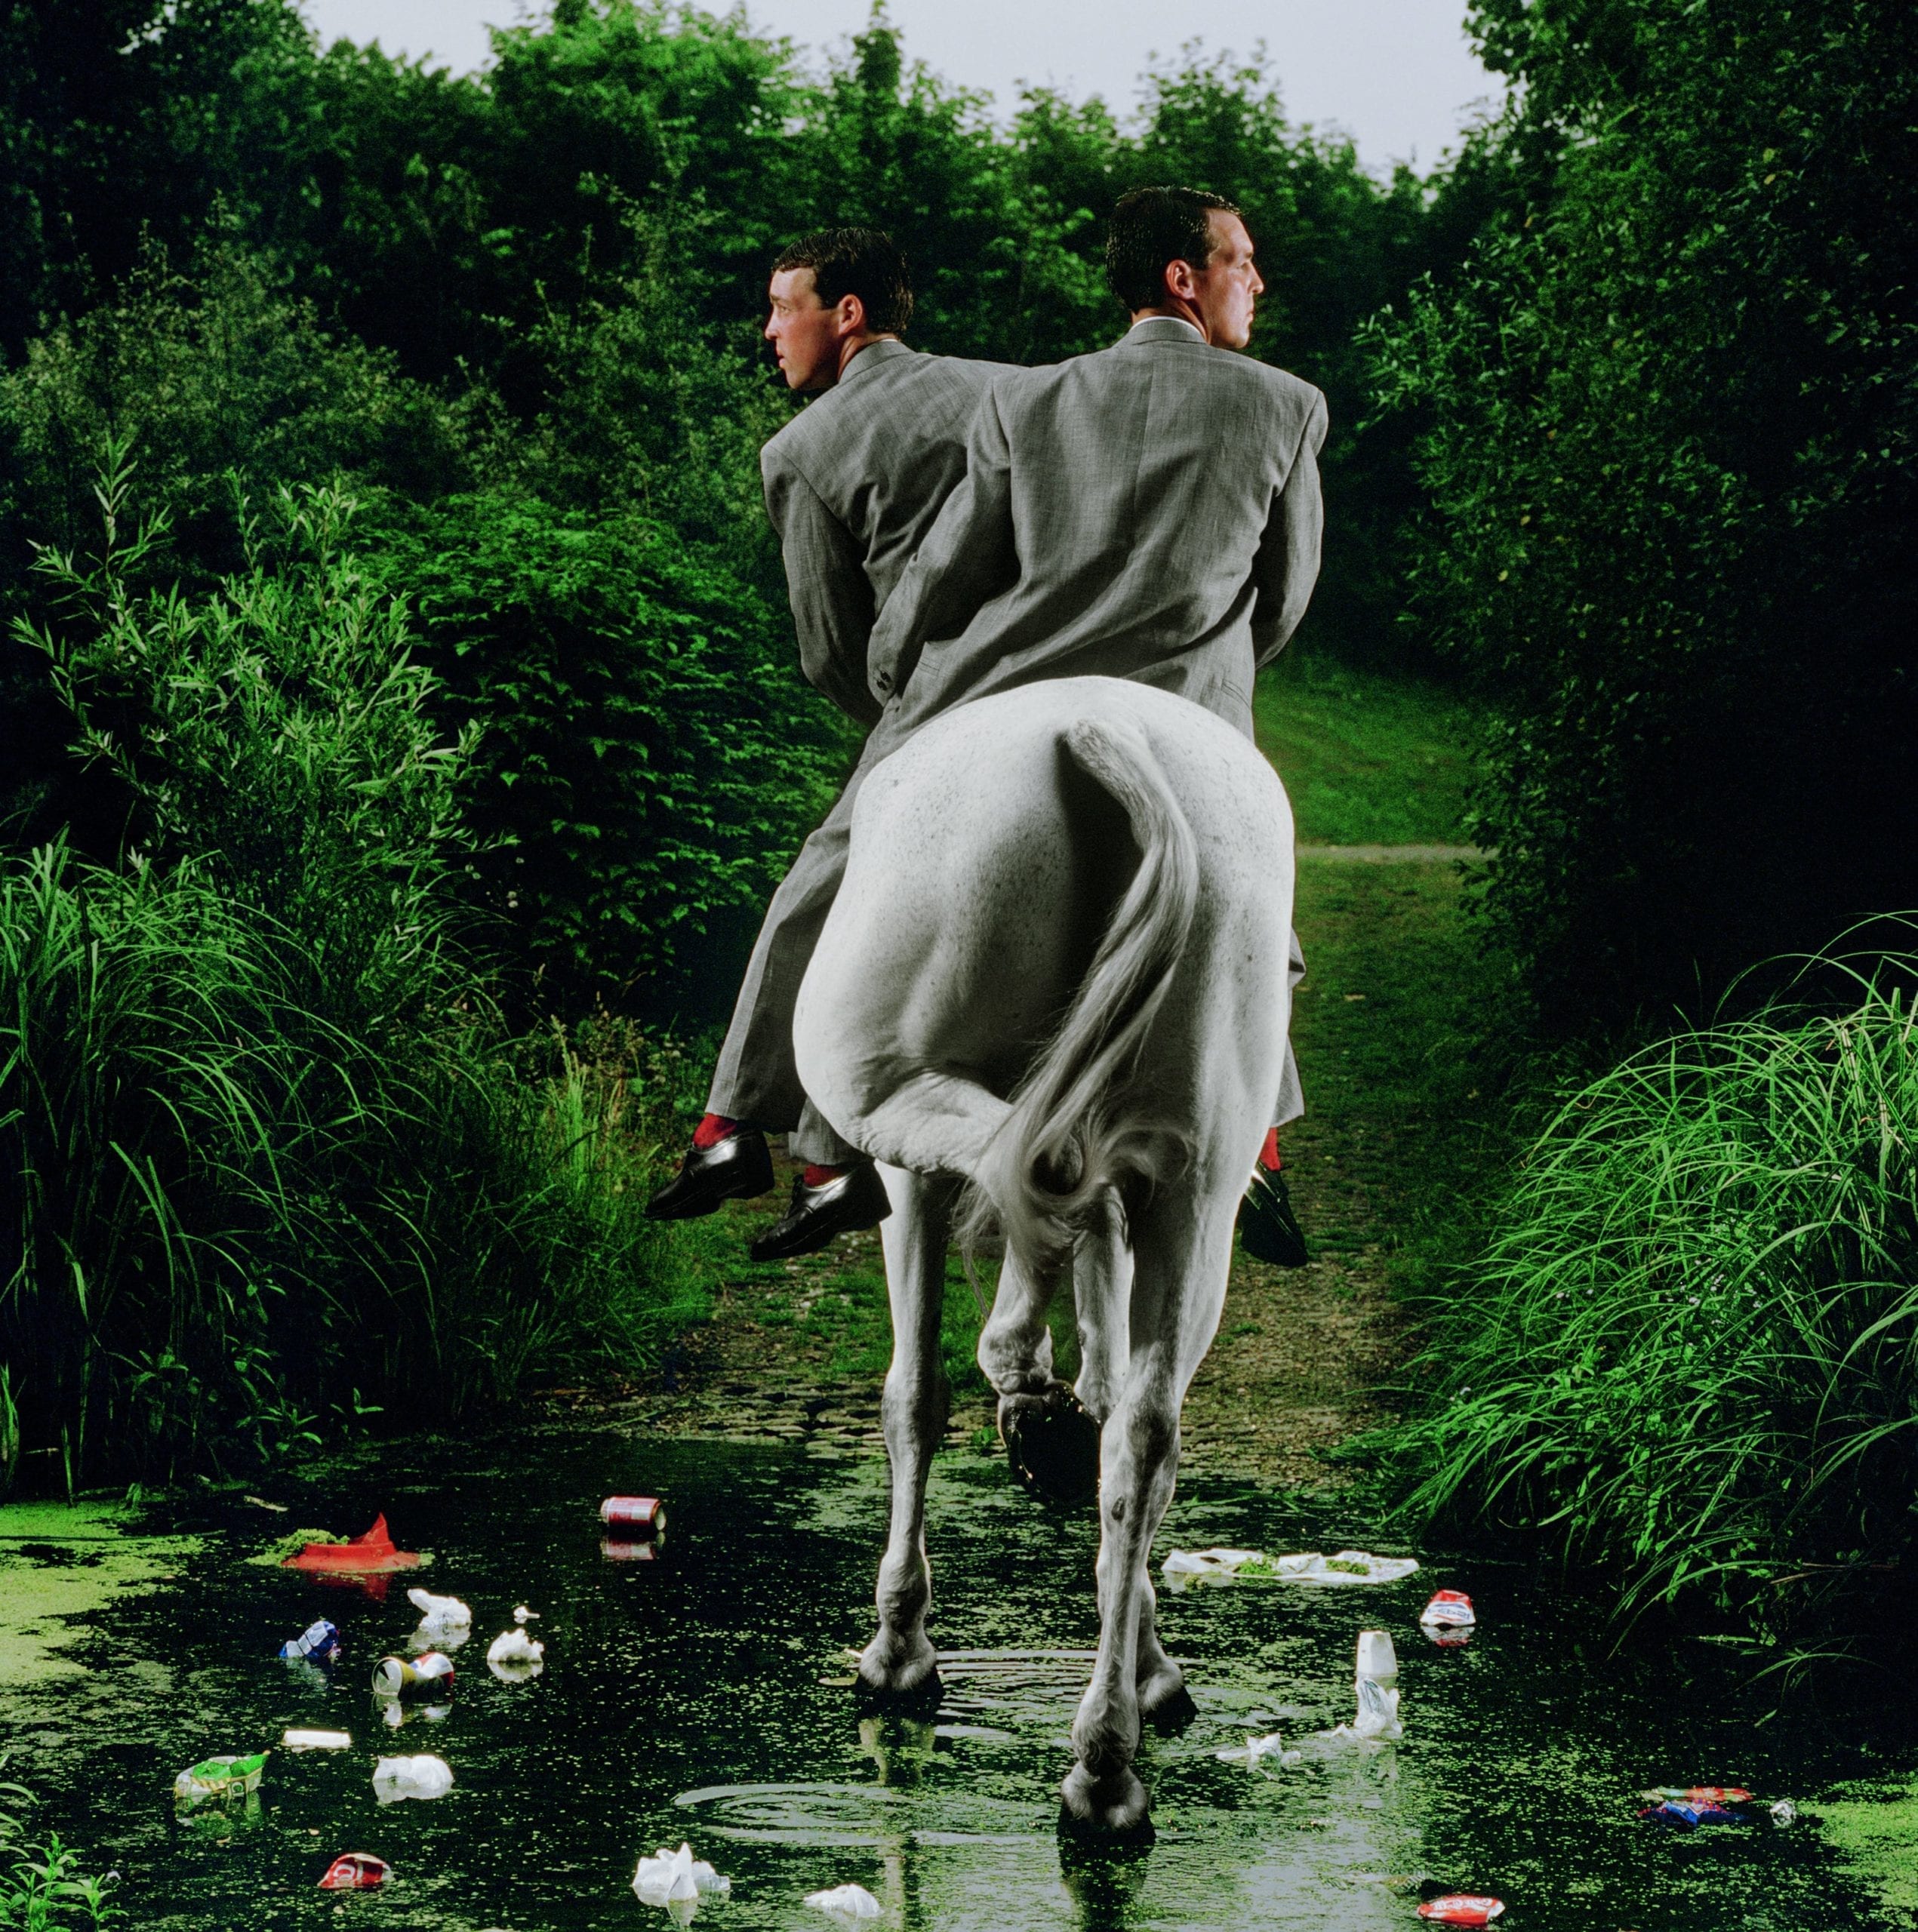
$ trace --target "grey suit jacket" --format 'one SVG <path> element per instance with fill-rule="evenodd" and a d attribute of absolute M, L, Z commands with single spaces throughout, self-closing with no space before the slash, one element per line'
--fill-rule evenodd
<path fill-rule="evenodd" d="M 1323 395 L 1298 378 L 1244 355 L 1211 347 L 1182 323 L 1156 318 L 1137 327 L 1115 347 L 1044 368 L 1001 371 L 972 423 L 965 472 L 874 626 L 869 654 L 873 691 L 906 730 L 958 703 L 1039 678 L 1091 674 L 1134 678 L 1192 697 L 1248 729 L 1252 674 L 1285 644 L 1304 613 L 1318 569 L 1322 517 L 1316 462 L 1328 423 Z"/>
<path fill-rule="evenodd" d="M 764 445 L 760 460 L 767 509 L 781 546 L 803 668 L 808 679 L 860 722 L 876 722 L 882 710 L 870 688 L 867 652 L 876 614 L 885 607 L 901 574 L 964 473 L 968 428 L 999 365 L 919 354 L 894 341 L 878 341 L 856 354 L 836 386 L 819 395 Z"/>

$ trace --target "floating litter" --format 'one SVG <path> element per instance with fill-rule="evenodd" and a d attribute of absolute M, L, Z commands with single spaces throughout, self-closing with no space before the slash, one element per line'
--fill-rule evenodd
<path fill-rule="evenodd" d="M 1261 1737 L 1248 1734 L 1244 1746 L 1221 1749 L 1215 1754 L 1220 1761 L 1243 1763 L 1251 1767 L 1268 1757 L 1274 1758 L 1281 1767 L 1291 1767 L 1303 1761 L 1303 1752 L 1283 1749 L 1282 1734 L 1276 1732 Z"/>
<path fill-rule="evenodd" d="M 383 1884 L 391 1875 L 391 1867 L 385 1860 L 368 1853 L 356 1852 L 343 1854 L 334 1860 L 318 1882 L 319 1888 L 334 1890 L 374 1888 Z"/>
<path fill-rule="evenodd" d="M 628 1540 L 662 1534 L 667 1527 L 666 1507 L 660 1499 L 649 1497 L 613 1496 L 603 1500 L 599 1512 L 607 1527 L 623 1532 Z"/>
<path fill-rule="evenodd" d="M 349 1732 L 315 1729 L 289 1729 L 282 1734 L 282 1747 L 289 1751 L 335 1750 L 349 1748 L 353 1741 Z"/>
<path fill-rule="evenodd" d="M 513 1613 L 515 1623 L 523 1625 L 530 1620 L 537 1620 L 540 1614 L 531 1610 L 523 1604 L 516 1607 Z"/>
<path fill-rule="evenodd" d="M 1795 1822 L 1799 1816 L 1796 1805 L 1790 1799 L 1781 1799 L 1773 1803 L 1769 1808 L 1769 1815 L 1775 1823 L 1781 1826 L 1789 1826 Z"/>
<path fill-rule="evenodd" d="M 1420 1566 L 1415 1558 L 1378 1556 L 1348 1549 L 1328 1557 L 1313 1552 L 1272 1557 L 1258 1551 L 1215 1548 L 1197 1551 L 1172 1550 L 1161 1567 L 1168 1586 L 1177 1590 L 1196 1583 L 1242 1580 L 1280 1580 L 1316 1585 L 1349 1586 L 1393 1583 L 1416 1572 Z"/>
<path fill-rule="evenodd" d="M 643 1903 L 661 1906 L 694 1900 L 702 1894 L 725 1897 L 731 1893 L 731 1879 L 718 1873 L 710 1863 L 694 1858 L 688 1843 L 683 1841 L 676 1852 L 661 1849 L 651 1857 L 639 1859 L 632 1887 Z"/>
<path fill-rule="evenodd" d="M 190 1807 L 209 1798 L 223 1798 L 251 1793 L 259 1788 L 268 1753 L 263 1752 L 248 1756 L 223 1753 L 197 1763 L 177 1774 L 173 1788 L 175 1801 Z"/>
<path fill-rule="evenodd" d="M 407 1591 L 408 1599 L 420 1611 L 423 1626 L 455 1627 L 469 1626 L 473 1617 L 469 1608 L 464 1602 L 454 1597 L 436 1595 L 416 1586 Z"/>
<path fill-rule="evenodd" d="M 1421 1612 L 1419 1620 L 1422 1626 L 1429 1631 L 1468 1630 L 1476 1626 L 1477 1620 L 1470 1597 L 1462 1592 L 1443 1589 L 1436 1592 Z"/>
<path fill-rule="evenodd" d="M 378 1574 L 419 1566 L 424 1559 L 420 1553 L 400 1550 L 393 1543 L 383 1512 L 360 1537 L 343 1543 L 309 1543 L 298 1553 L 285 1558 L 283 1567 L 327 1574 Z"/>
<path fill-rule="evenodd" d="M 1417 1911 L 1421 1918 L 1443 1924 L 1464 1927 L 1483 1927 L 1501 1915 L 1505 1909 L 1503 1902 L 1494 1897 L 1472 1895 L 1450 1895 L 1420 1903 Z"/>
<path fill-rule="evenodd" d="M 528 1638 L 523 1627 L 516 1627 L 497 1635 L 488 1648 L 486 1660 L 490 1670 L 503 1681 L 519 1681 L 536 1675 L 543 1672 L 543 1642 Z"/>
<path fill-rule="evenodd" d="M 284 1660 L 302 1659 L 329 1660 L 337 1657 L 340 1649 L 340 1634 L 337 1626 L 328 1620 L 318 1620 L 300 1635 L 283 1643 L 276 1654 Z"/>
<path fill-rule="evenodd" d="M 384 1657 L 376 1665 L 371 1684 L 376 1695 L 392 1698 L 408 1698 L 439 1694 L 452 1689 L 455 1670 L 451 1659 L 437 1651 L 428 1651 L 410 1661 L 393 1655 Z"/>
<path fill-rule="evenodd" d="M 380 1758 L 373 1772 L 373 1784 L 377 1799 L 383 1804 L 410 1798 L 429 1800 L 442 1797 L 453 1787 L 452 1771 L 442 1759 L 430 1754 L 408 1757 Z"/>
<path fill-rule="evenodd" d="M 826 1912 L 849 1923 L 877 1919 L 883 1910 L 876 1898 L 862 1887 L 853 1883 L 806 1895 L 804 1902 L 806 1905 Z"/>

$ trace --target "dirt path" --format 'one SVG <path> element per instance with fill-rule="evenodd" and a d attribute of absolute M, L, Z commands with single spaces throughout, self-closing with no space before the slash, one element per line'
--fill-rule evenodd
<path fill-rule="evenodd" d="M 1278 1271 L 1236 1254 L 1227 1305 L 1216 1344 L 1193 1385 L 1185 1411 L 1183 1460 L 1187 1468 L 1322 1488 L 1341 1479 L 1322 1456 L 1384 1414 L 1381 1389 L 1404 1356 L 1405 1327 L 1392 1287 L 1446 1189 L 1457 1183 L 1471 1075 L 1462 1054 L 1476 979 L 1463 921 L 1456 848 L 1402 849 L 1302 851 L 1298 917 L 1310 969 L 1300 994 L 1294 1028 L 1310 1112 L 1285 1136 L 1288 1180 L 1315 1258 L 1304 1269 Z M 782 1167 L 778 1196 L 729 1206 L 713 1229 L 712 1317 L 674 1346 L 658 1371 L 616 1401 L 647 1430 L 807 1441 L 848 1449 L 878 1449 L 879 1393 L 890 1345 L 877 1235 L 848 1238 L 827 1254 L 774 1267 L 754 1266 L 744 1250 L 789 1184 Z M 944 1354 L 956 1393 L 950 1438 L 993 1444 L 993 1403 L 970 1358 L 977 1316 L 956 1262 L 949 1269 Z M 553 1400 L 602 1402 L 603 1397 L 558 1392 Z M 1064 1320 L 1055 1322 L 1064 1364 L 1070 1347 Z"/>

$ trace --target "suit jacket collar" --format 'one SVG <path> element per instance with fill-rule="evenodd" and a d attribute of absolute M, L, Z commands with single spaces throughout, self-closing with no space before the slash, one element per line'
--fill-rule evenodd
<path fill-rule="evenodd" d="M 1125 343 L 1176 342 L 1191 346 L 1205 346 L 1203 337 L 1194 325 L 1178 318 L 1167 316 L 1150 316 L 1133 325 L 1122 340 Z"/>
<path fill-rule="evenodd" d="M 834 386 L 842 389 L 850 382 L 888 361 L 917 353 L 896 339 L 882 339 L 864 346 L 851 359 Z"/>

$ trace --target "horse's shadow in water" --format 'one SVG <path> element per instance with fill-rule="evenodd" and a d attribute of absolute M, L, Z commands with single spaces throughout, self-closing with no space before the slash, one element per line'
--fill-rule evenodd
<path fill-rule="evenodd" d="M 1098 1425 L 1100 1648 L 1072 1730 L 1076 1761 L 1062 1787 L 1062 1827 L 1109 1847 L 1150 1834 L 1147 1794 L 1133 1767 L 1142 1721 L 1177 1724 L 1192 1710 L 1181 1671 L 1159 1642 L 1147 1558 L 1174 1488 L 1182 1402 L 1222 1311 L 1237 1206 L 1279 1092 L 1286 1027 L 1293 854 L 1291 812 L 1276 775 L 1247 739 L 1188 700 L 1117 680 L 1076 679 L 1040 685 L 971 703 L 931 724 L 868 777 L 854 819 L 847 875 L 802 990 L 794 1037 L 802 1084 L 843 1136 L 881 1162 L 893 1211 L 882 1228 L 894 1345 L 882 1406 L 891 1475 L 891 1527 L 877 1586 L 879 1627 L 858 1666 L 867 1701 L 923 1711 L 940 1695 L 923 1528 L 926 1474 L 948 1413 L 938 1348 L 947 1253 L 955 1234 L 998 1227 L 1007 1254 L 977 1359 L 1001 1399 L 1002 1430 L 1015 1438 L 1057 1397 L 1046 1309 L 1062 1284 L 1073 1288 L 1082 1364 L 1073 1393 Z"/>

